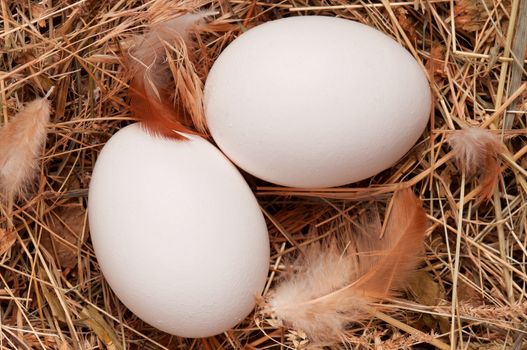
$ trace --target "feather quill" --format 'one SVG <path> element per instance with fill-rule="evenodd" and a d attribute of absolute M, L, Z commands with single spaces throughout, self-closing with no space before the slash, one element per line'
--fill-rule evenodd
<path fill-rule="evenodd" d="M 493 134 L 490 130 L 473 127 L 467 129 L 456 131 L 447 139 L 454 152 L 459 167 L 464 170 L 467 177 L 478 176 L 478 201 L 489 199 L 492 195 L 497 185 L 500 173 L 500 168 L 498 162 L 498 154 L 503 150 L 503 145 L 498 135 Z"/>
<path fill-rule="evenodd" d="M 145 128 L 153 134 L 175 139 L 186 139 L 181 133 L 196 133 L 185 126 L 183 112 L 172 107 L 170 102 L 172 94 L 170 90 L 170 72 L 166 63 L 166 44 L 176 41 L 182 46 L 189 42 L 189 32 L 191 27 L 210 14 L 208 12 L 193 14 L 186 14 L 171 20 L 152 25 L 149 31 L 137 38 L 136 45 L 131 49 L 126 63 L 131 77 L 129 92 L 132 116 L 140 121 Z"/>
<path fill-rule="evenodd" d="M 24 196 L 27 192 L 36 174 L 39 167 L 39 158 L 47 136 L 46 127 L 49 121 L 50 115 L 50 104 L 47 98 L 40 98 L 28 103 L 12 120 L 0 130 L 0 193 L 4 200 L 10 198 L 18 198 Z"/>
<path fill-rule="evenodd" d="M 355 235 L 355 249 L 350 248 L 349 242 L 340 242 L 333 240 L 312 244 L 294 264 L 295 272 L 285 279 L 273 290 L 265 301 L 261 313 L 271 316 L 282 324 L 305 332 L 314 343 L 326 345 L 344 340 L 346 327 L 353 322 L 360 322 L 369 316 L 365 306 L 392 296 L 405 287 L 408 278 L 412 273 L 420 259 L 426 228 L 426 215 L 418 200 L 409 188 L 395 193 L 393 207 L 388 219 L 384 236 L 380 239 L 381 224 L 363 226 L 362 232 Z"/>

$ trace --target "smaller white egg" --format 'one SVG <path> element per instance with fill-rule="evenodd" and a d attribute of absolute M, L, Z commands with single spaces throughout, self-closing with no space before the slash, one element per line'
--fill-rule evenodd
<path fill-rule="evenodd" d="M 89 191 L 89 218 L 91 237 L 100 268 L 113 291 L 126 306 L 144 321 L 166 332 L 183 337 L 205 337 L 224 332 L 244 319 L 254 307 L 256 297 L 261 293 L 266 280 L 269 262 L 269 244 L 266 224 L 256 199 L 240 173 L 219 150 L 202 138 L 191 136 L 189 141 L 175 141 L 153 136 L 135 124 L 118 131 L 104 147 L 94 169 Z"/>

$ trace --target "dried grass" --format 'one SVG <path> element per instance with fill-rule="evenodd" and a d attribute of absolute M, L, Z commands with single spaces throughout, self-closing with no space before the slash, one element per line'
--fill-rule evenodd
<path fill-rule="evenodd" d="M 224 47 L 247 28 L 272 19 L 293 15 L 320 14 L 348 18 L 370 25 L 398 40 L 423 64 L 432 83 L 435 107 L 427 130 L 410 153 L 395 166 L 370 179 L 343 188 L 304 190 L 271 186 L 248 176 L 269 219 L 272 253 L 271 270 L 266 292 L 284 270 L 283 260 L 314 240 L 335 234 L 338 220 L 354 220 L 369 204 L 385 208 L 388 196 L 400 186 L 411 185 L 420 194 L 432 223 L 427 240 L 426 261 L 407 295 L 386 305 L 390 312 L 376 314 L 367 324 L 351 324 L 347 339 L 349 348 L 374 349 L 428 348 L 422 342 L 449 349 L 524 349 L 527 329 L 527 185 L 526 90 L 523 54 L 517 51 L 523 45 L 514 33 L 525 33 L 524 7 L 519 0 L 418 0 L 398 3 L 309 0 L 258 1 L 252 0 L 124 1 L 64 0 L 35 2 L 0 0 L 1 21 L 0 26 L 0 123 L 6 123 L 22 104 L 55 88 L 50 98 L 54 109 L 37 189 L 30 201 L 17 203 L 8 221 L 8 208 L 0 209 L 0 349 L 228 349 L 305 348 L 310 344 L 303 333 L 283 329 L 252 315 L 232 331 L 206 339 L 182 339 L 159 332 L 138 319 L 119 302 L 101 276 L 88 236 L 84 209 L 91 171 L 100 148 L 114 132 L 130 122 L 121 55 L 129 47 L 131 35 L 141 32 L 148 21 L 160 21 L 178 12 L 207 8 L 219 13 L 199 37 L 192 64 L 173 55 L 174 66 L 180 68 L 177 81 L 192 82 L 186 92 L 200 99 L 196 77 L 204 78 L 212 63 Z M 501 156 L 502 172 L 497 188 L 489 202 L 476 204 L 477 185 L 459 174 L 446 139 L 451 131 L 469 126 L 486 127 L 502 135 L 507 149 Z M 511 128 L 503 130 L 505 115 Z"/>

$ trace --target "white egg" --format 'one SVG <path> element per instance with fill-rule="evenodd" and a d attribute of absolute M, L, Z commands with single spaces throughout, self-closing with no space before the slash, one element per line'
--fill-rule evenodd
<path fill-rule="evenodd" d="M 291 187 L 326 187 L 342 185 L 367 178 L 393 165 L 413 146 L 425 128 L 430 113 L 431 101 L 430 89 L 424 72 L 412 56 L 398 43 L 377 30 L 353 21 L 323 16 L 305 16 L 275 20 L 250 29 L 232 42 L 221 54 L 211 69 L 205 86 L 205 106 L 207 122 L 214 140 L 226 155 L 243 170 L 270 182 Z"/>
<path fill-rule="evenodd" d="M 104 147 L 94 169 L 89 191 L 89 220 L 92 241 L 101 270 L 113 291 L 128 308 L 147 323 L 171 334 L 187 337 L 203 337 L 218 334 L 236 325 L 250 313 L 255 304 L 255 297 L 260 294 L 265 284 L 269 262 L 269 244 L 266 224 L 256 199 L 237 169 L 210 143 L 198 137 L 191 136 L 189 141 L 175 141 L 153 136 L 135 124 L 118 131 Z"/>

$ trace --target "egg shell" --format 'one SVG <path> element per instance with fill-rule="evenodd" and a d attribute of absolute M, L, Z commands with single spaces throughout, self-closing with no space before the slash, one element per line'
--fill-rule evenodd
<path fill-rule="evenodd" d="M 119 130 L 105 145 L 96 162 L 89 190 L 89 221 L 92 241 L 99 265 L 109 285 L 122 302 L 139 317 L 156 328 L 175 335 L 186 337 L 207 337 L 223 332 L 236 325 L 250 313 L 255 304 L 255 297 L 260 294 L 265 284 L 269 263 L 269 244 L 266 224 L 256 199 L 240 173 L 220 151 L 201 137 L 189 136 L 189 141 L 176 141 L 150 135 L 136 123 Z"/>
<path fill-rule="evenodd" d="M 368 26 L 349 20 L 320 16 L 300 16 L 281 19 L 265 23 L 249 30 L 238 37 L 221 53 L 211 69 L 206 82 L 204 103 L 208 125 L 215 142 L 232 161 L 246 171 L 269 182 L 292 187 L 328 187 L 342 185 L 364 179 L 392 166 L 412 147 L 422 133 L 429 117 L 431 102 L 430 90 L 425 74 L 414 58 L 398 43 L 384 34 Z"/>

